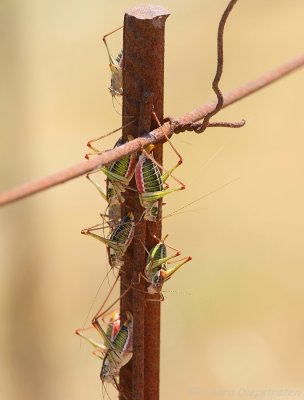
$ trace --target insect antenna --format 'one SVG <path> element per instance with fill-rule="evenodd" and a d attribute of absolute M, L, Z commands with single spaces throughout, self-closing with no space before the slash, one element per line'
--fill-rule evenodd
<path fill-rule="evenodd" d="M 81 329 L 84 329 L 87 323 L 89 316 L 91 312 L 102 287 L 106 279 L 108 280 L 109 286 L 110 284 L 110 283 L 108 279 L 109 275 L 111 271 L 111 269 L 110 269 L 99 285 L 97 290 L 95 294 L 91 303 L 91 305 L 85 319 L 83 324 L 83 328 Z"/>
<path fill-rule="evenodd" d="M 114 377 L 116 376 L 113 376 L 114 386 L 117 390 L 118 392 L 119 390 L 119 386 L 116 378 Z"/>
<path fill-rule="evenodd" d="M 128 293 L 132 286 L 133 285 L 129 285 L 129 286 L 118 299 L 115 300 L 106 310 L 101 313 L 102 308 L 106 302 L 106 301 L 104 302 L 96 314 L 94 318 L 97 320 L 101 315 L 105 314 L 111 310 L 114 306 L 119 301 Z M 106 298 L 106 300 L 108 299 L 113 289 L 114 288 L 112 288 Z M 116 284 L 119 277 L 120 276 L 118 276 L 115 281 L 114 285 L 113 286 Z"/>
<path fill-rule="evenodd" d="M 142 290 L 135 287 L 135 285 L 139 282 L 134 282 L 134 280 L 130 283 L 132 284 L 128 284 L 124 282 L 121 282 L 121 285 L 125 287 L 129 288 L 131 287 L 133 291 L 135 291 L 142 294 L 149 294 L 148 291 Z M 143 274 L 140 274 L 139 272 L 138 276 L 140 275 L 145 281 L 146 279 Z"/>
<path fill-rule="evenodd" d="M 192 296 L 193 294 L 193 293 L 182 290 L 163 290 L 162 293 L 173 293 L 181 295 L 185 295 Z"/>
<path fill-rule="evenodd" d="M 161 219 L 165 219 L 168 218 L 177 214 L 179 214 L 180 211 L 183 210 L 191 205 L 196 203 L 201 200 L 223 189 L 233 183 L 241 179 L 238 177 L 228 182 L 227 182 L 213 190 L 208 192 L 192 201 L 177 209 L 168 214 Z M 195 210 L 190 210 L 187 212 L 191 212 Z"/>
<path fill-rule="evenodd" d="M 150 253 L 145 245 L 145 244 L 140 238 L 139 240 L 140 242 L 148 256 L 150 256 Z"/>
<path fill-rule="evenodd" d="M 107 43 L 106 38 L 107 37 L 123 28 L 123 26 L 121 26 L 108 33 L 104 35 L 102 39 L 106 47 L 109 58 L 109 62 L 112 63 L 115 61 L 113 57 L 114 56 L 112 56 Z"/>
<path fill-rule="evenodd" d="M 165 242 L 169 235 L 167 233 L 162 240 L 155 235 L 152 236 L 157 240 L 158 240 L 159 243 L 161 243 L 165 244 L 166 247 L 170 248 L 170 249 L 175 251 L 180 254 L 180 251 L 177 249 L 171 246 L 166 243 Z"/>
<path fill-rule="evenodd" d="M 111 400 L 111 398 L 106 387 L 106 385 L 103 381 L 102 384 L 102 391 L 103 398 L 104 400 L 106 394 L 106 397 L 110 400 Z"/>
<path fill-rule="evenodd" d="M 123 116 L 121 112 L 117 110 L 115 104 L 114 105 L 114 100 L 115 100 L 121 108 L 122 105 L 118 100 L 114 94 L 112 97 L 112 105 L 115 111 L 118 115 L 122 117 Z"/>
<path fill-rule="evenodd" d="M 121 392 L 119 392 L 119 394 L 121 397 L 122 395 L 125 400 L 130 400 L 127 396 L 127 395 Z M 118 392 L 120 389 L 119 388 L 119 384 L 118 387 Z"/>

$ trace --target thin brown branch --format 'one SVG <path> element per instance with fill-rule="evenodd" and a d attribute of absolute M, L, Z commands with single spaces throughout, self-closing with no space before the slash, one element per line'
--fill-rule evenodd
<path fill-rule="evenodd" d="M 154 130 L 144 137 L 138 138 L 114 149 L 105 152 L 88 161 L 84 161 L 68 168 L 33 182 L 29 182 L 16 187 L 0 194 L 0 205 L 8 204 L 36 193 L 78 177 L 131 153 L 140 150 L 143 146 L 153 143 L 157 143 L 164 140 L 165 134 L 170 135 L 172 134 L 170 123 L 165 123 L 161 129 L 159 128 Z M 304 65 L 304 53 L 287 62 L 266 74 L 235 89 L 224 95 L 224 102 L 223 107 L 226 107 L 265 87 L 301 67 Z M 175 120 L 179 126 L 188 123 L 193 123 L 202 119 L 211 111 L 215 109 L 217 102 L 215 101 L 199 107 L 180 118 Z"/>

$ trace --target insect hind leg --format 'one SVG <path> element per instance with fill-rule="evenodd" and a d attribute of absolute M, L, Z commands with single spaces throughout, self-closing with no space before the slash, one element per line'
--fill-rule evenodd
<path fill-rule="evenodd" d="M 112 34 L 118 31 L 124 27 L 122 26 L 118 28 L 117 28 L 114 30 L 110 32 L 105 35 L 104 35 L 102 39 L 106 47 L 109 58 L 109 60 L 110 64 L 114 64 L 116 60 L 115 60 L 113 56 L 112 56 L 107 43 L 106 38 Z"/>

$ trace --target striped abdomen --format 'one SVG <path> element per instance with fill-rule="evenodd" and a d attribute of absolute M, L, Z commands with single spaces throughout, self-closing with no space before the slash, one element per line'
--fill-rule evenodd
<path fill-rule="evenodd" d="M 158 261 L 167 257 L 167 252 L 166 245 L 163 243 L 159 243 L 151 250 L 150 254 L 147 259 L 147 266 L 146 271 L 150 276 L 150 274 L 154 275 L 157 271 L 161 270 L 161 269 L 166 271 L 167 270 L 167 266 L 166 262 L 159 264 Z"/>
<path fill-rule="evenodd" d="M 159 243 L 151 250 L 149 258 L 153 260 L 153 262 L 157 262 L 159 260 L 167 257 L 167 252 L 166 245 L 163 243 Z"/>
<path fill-rule="evenodd" d="M 119 160 L 116 161 L 109 165 L 107 168 L 109 172 L 113 173 L 122 177 L 127 177 L 129 172 L 130 160 L 130 156 L 128 155 Z"/>
<path fill-rule="evenodd" d="M 107 351 L 104 358 L 101 370 L 100 377 L 102 381 L 111 382 L 113 377 L 117 375 L 121 367 L 127 363 L 132 357 L 132 351 L 125 351 L 130 346 L 128 346 L 131 339 L 132 333 L 126 325 L 123 325 L 119 331 L 115 338 L 111 344 L 111 347 Z"/>
<path fill-rule="evenodd" d="M 159 167 L 150 159 L 142 155 L 136 167 L 135 172 L 135 176 L 136 180 L 137 188 L 140 193 L 149 192 L 149 193 L 153 192 L 162 191 L 163 189 L 163 184 Z"/>
<path fill-rule="evenodd" d="M 112 343 L 113 349 L 119 353 L 121 353 L 124 351 L 128 344 L 129 338 L 129 329 L 127 326 L 123 325 L 117 334 Z"/>
<path fill-rule="evenodd" d="M 120 68 L 121 66 L 122 68 L 123 62 L 123 50 L 121 50 L 117 56 L 116 59 L 116 61 Z"/>
<path fill-rule="evenodd" d="M 109 322 L 107 323 L 108 325 L 106 332 L 106 335 L 110 342 L 113 342 L 113 340 L 119 331 L 120 329 L 120 317 L 119 312 L 115 311 L 114 311 L 111 316 L 111 318 Z M 105 345 L 108 349 L 109 347 L 109 342 L 107 341 L 105 341 Z"/>
<path fill-rule="evenodd" d="M 119 160 L 115 161 L 107 167 L 108 171 L 115 174 L 128 179 L 128 181 L 131 179 L 134 173 L 137 157 L 135 153 L 128 155 Z M 123 138 L 121 137 L 116 143 L 114 147 L 115 148 L 120 146 L 124 144 Z"/>
<path fill-rule="evenodd" d="M 110 241 L 111 241 L 119 245 L 125 246 L 129 245 L 133 237 L 134 233 L 134 219 L 128 215 L 126 215 L 121 221 L 117 228 L 115 228 L 110 236 Z"/>

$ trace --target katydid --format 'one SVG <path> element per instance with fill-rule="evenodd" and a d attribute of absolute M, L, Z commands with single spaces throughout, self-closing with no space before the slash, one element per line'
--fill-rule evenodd
<path fill-rule="evenodd" d="M 103 384 L 107 382 L 112 383 L 117 390 L 119 389 L 118 382 L 118 377 L 121 367 L 128 363 L 132 357 L 133 351 L 133 318 L 131 313 L 127 311 L 126 314 L 126 320 L 121 325 L 119 313 L 116 310 L 107 324 L 105 318 L 106 314 L 129 289 L 109 307 L 104 312 L 103 309 L 115 286 L 119 278 L 117 277 L 104 302 L 92 319 L 92 325 L 100 335 L 103 341 L 102 344 L 86 336 L 83 332 L 89 328 L 77 329 L 75 333 L 83 338 L 94 347 L 93 354 L 102 360 L 102 365 L 100 374 L 100 378 Z M 99 321 L 101 318 L 108 326 L 106 330 L 104 329 Z"/>
<path fill-rule="evenodd" d="M 115 59 L 112 55 L 109 49 L 106 39 L 106 37 L 116 32 L 122 28 L 123 27 L 120 27 L 103 36 L 103 41 L 106 47 L 109 59 L 109 65 L 111 72 L 111 84 L 109 88 L 109 90 L 112 96 L 112 98 L 116 96 L 122 96 L 123 92 L 122 83 L 122 76 L 123 72 L 122 69 L 123 57 L 123 53 L 122 49 L 116 58 Z"/>
<path fill-rule="evenodd" d="M 178 152 L 179 159 L 176 165 L 175 165 L 169 170 L 162 173 L 161 169 L 164 171 L 163 167 L 158 164 L 155 160 L 152 153 L 154 146 L 149 144 L 147 150 L 143 149 L 135 169 L 135 176 L 137 188 L 141 205 L 145 209 L 144 218 L 149 221 L 157 221 L 160 217 L 160 203 L 163 197 L 173 192 L 185 189 L 185 185 L 171 174 L 182 162 L 182 158 Z M 175 180 L 180 184 L 180 187 L 171 189 L 166 186 L 166 182 L 170 175 Z"/>
<path fill-rule="evenodd" d="M 185 189 L 185 184 L 171 174 L 177 167 L 183 163 L 183 159 L 181 155 L 174 146 L 169 138 L 164 131 L 165 138 L 178 157 L 178 161 L 171 169 L 167 170 L 156 161 L 153 156 L 153 150 L 155 146 L 151 144 L 142 149 L 142 152 L 135 168 L 135 176 L 137 189 L 139 193 L 139 197 L 141 205 L 145 209 L 144 214 L 144 219 L 156 222 L 160 217 L 160 207 L 163 197 L 174 192 Z M 166 182 L 170 176 L 181 186 L 179 187 L 170 189 L 166 183 Z M 161 124 L 153 110 L 152 115 L 155 119 L 160 127 L 161 129 Z"/>
<path fill-rule="evenodd" d="M 180 255 L 180 251 L 164 243 L 168 236 L 167 234 L 163 239 L 159 240 L 159 243 L 154 246 L 148 254 L 147 261 L 144 271 L 145 272 L 139 276 L 143 277 L 150 285 L 148 287 L 148 293 L 153 294 L 159 293 L 162 301 L 164 299 L 161 291 L 164 283 L 171 278 L 174 273 L 186 263 L 192 260 L 191 256 L 186 257 L 178 260 L 173 260 Z M 167 253 L 167 247 L 173 250 L 175 250 L 175 254 L 168 256 Z M 177 264 L 171 268 L 168 268 L 168 264 L 177 263 Z"/>
<path fill-rule="evenodd" d="M 102 229 L 102 224 L 98 224 L 89 228 L 83 229 L 81 232 L 82 234 L 89 235 L 104 243 L 107 247 L 109 262 L 111 267 L 119 267 L 123 265 L 123 258 L 125 253 L 133 238 L 135 225 L 133 212 L 128 212 L 120 221 L 118 225 L 113 229 L 108 238 L 99 235 L 93 232 L 94 231 Z"/>
<path fill-rule="evenodd" d="M 105 166 L 99 167 L 95 170 L 87 174 L 87 178 L 93 183 L 99 192 L 109 205 L 124 203 L 124 198 L 122 194 L 128 185 L 134 174 L 137 160 L 137 153 L 133 153 L 123 157 Z M 106 194 L 99 183 L 92 179 L 91 175 L 100 171 L 102 171 L 106 176 L 110 184 L 107 184 Z M 92 146 L 92 142 L 98 140 L 104 136 L 101 137 L 90 141 L 89 140 L 88 145 L 94 152 L 86 155 L 87 160 L 91 155 L 102 154 L 97 148 Z M 125 143 L 121 136 L 114 145 L 114 148 L 121 146 Z M 129 134 L 128 139 L 129 141 L 134 138 Z"/>

